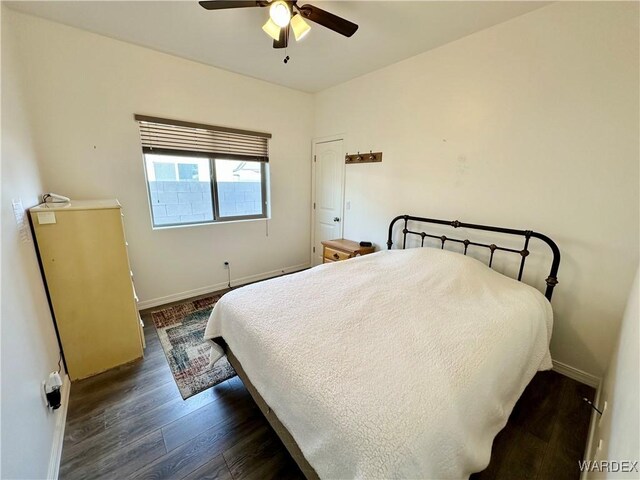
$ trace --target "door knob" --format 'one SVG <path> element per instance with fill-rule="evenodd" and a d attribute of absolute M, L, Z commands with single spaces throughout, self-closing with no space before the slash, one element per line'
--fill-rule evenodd
<path fill-rule="evenodd" d="M 335 222 L 339 222 L 340 220 L 340 218 L 338 217 L 334 217 L 333 221 Z"/>

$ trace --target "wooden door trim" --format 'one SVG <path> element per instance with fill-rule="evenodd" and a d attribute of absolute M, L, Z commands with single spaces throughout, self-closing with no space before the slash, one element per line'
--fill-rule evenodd
<path fill-rule="evenodd" d="M 343 150 L 342 154 L 344 157 L 346 150 L 346 134 L 338 134 L 320 137 L 316 137 L 312 139 L 311 172 L 311 219 L 310 258 L 310 266 L 314 267 L 314 255 L 313 248 L 315 245 L 315 213 L 314 204 L 316 201 L 316 191 L 315 187 L 316 173 L 316 164 L 314 160 L 316 155 L 316 145 L 341 140 L 343 143 Z M 341 238 L 344 233 L 344 213 L 346 181 L 346 173 L 345 164 L 341 163 L 343 170 L 341 193 L 341 206 L 340 210 L 341 218 L 340 226 Z"/>

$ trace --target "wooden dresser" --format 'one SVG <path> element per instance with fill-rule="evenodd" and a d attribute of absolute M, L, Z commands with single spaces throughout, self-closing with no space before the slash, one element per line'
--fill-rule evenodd
<path fill-rule="evenodd" d="M 43 204 L 29 210 L 46 287 L 49 294 L 69 376 L 73 380 L 84 378 L 142 357 L 144 336 L 137 308 L 125 237 L 121 207 L 117 200 L 99 200 L 95 201 L 74 201 L 64 204 Z"/>
<path fill-rule="evenodd" d="M 336 239 L 332 240 L 322 241 L 323 249 L 323 263 L 338 261 L 343 260 L 357 256 L 372 253 L 375 251 L 375 247 L 361 247 L 358 242 L 345 239 Z"/>

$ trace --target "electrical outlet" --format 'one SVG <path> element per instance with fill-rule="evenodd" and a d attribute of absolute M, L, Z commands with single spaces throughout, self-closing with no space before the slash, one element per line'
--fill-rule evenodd
<path fill-rule="evenodd" d="M 44 379 L 41 383 L 41 391 L 40 389 L 41 397 L 45 407 L 48 409 L 49 407 L 48 401 L 46 395 L 46 382 Z"/>
<path fill-rule="evenodd" d="M 599 439 L 596 451 L 593 457 L 594 462 L 595 461 L 599 461 L 601 457 L 603 446 L 603 440 L 601 439 Z"/>
<path fill-rule="evenodd" d="M 229 269 L 230 263 L 229 265 L 229 261 L 225 261 L 224 263 L 224 267 L 225 269 Z"/>

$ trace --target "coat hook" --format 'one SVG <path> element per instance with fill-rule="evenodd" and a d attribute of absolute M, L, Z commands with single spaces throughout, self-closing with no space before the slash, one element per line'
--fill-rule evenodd
<path fill-rule="evenodd" d="M 345 163 L 361 163 L 382 162 L 382 152 L 378 152 L 374 153 L 371 149 L 368 154 L 360 154 L 360 151 L 357 151 L 357 154 L 345 154 Z"/>

